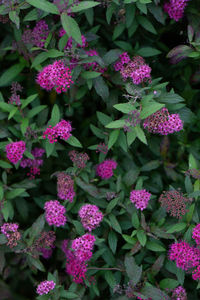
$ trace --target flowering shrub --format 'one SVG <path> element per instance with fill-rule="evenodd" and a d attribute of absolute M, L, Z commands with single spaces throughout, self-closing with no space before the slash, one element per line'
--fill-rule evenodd
<path fill-rule="evenodd" d="M 1 60 L 0 81 L 0 274 L 0 299 L 31 300 L 97 299 L 116 300 L 136 299 L 157 300 L 200 300 L 200 158 L 199 129 L 200 110 L 199 105 L 200 83 L 200 34 L 199 1 L 175 0 L 88 0 L 0 0 L 0 56 Z"/>

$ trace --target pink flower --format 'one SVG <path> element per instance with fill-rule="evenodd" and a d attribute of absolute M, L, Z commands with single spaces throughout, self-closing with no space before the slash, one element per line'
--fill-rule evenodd
<path fill-rule="evenodd" d="M 177 21 L 183 17 L 185 7 L 186 7 L 188 0 L 170 0 L 170 2 L 164 4 L 164 11 L 167 12 L 170 18 L 175 20 L 176 21 Z"/>
<path fill-rule="evenodd" d="M 67 220 L 65 215 L 64 215 L 66 212 L 66 210 L 64 206 L 60 204 L 58 200 L 51 200 L 46 202 L 44 207 L 45 211 L 45 216 L 46 220 L 49 225 L 53 225 L 57 227 L 63 226 L 65 225 Z"/>
<path fill-rule="evenodd" d="M 48 26 L 44 20 L 40 20 L 40 21 L 35 24 L 37 25 L 33 28 L 32 32 L 32 36 L 33 44 L 39 47 L 43 48 L 45 44 L 47 38 L 49 34 L 49 30 Z"/>
<path fill-rule="evenodd" d="M 62 92 L 66 92 L 69 87 L 70 89 L 70 85 L 73 83 L 70 69 L 66 66 L 62 60 L 58 60 L 60 61 L 56 61 L 52 64 L 45 66 L 42 71 L 40 71 L 37 77 L 36 81 L 40 86 L 48 91 L 52 90 L 54 87 L 58 94 Z"/>
<path fill-rule="evenodd" d="M 74 186 L 74 182 L 71 177 L 71 176 L 63 172 L 60 172 L 57 176 L 57 187 L 58 197 L 63 200 L 69 200 L 69 202 L 72 202 L 75 196 Z"/>
<path fill-rule="evenodd" d="M 94 229 L 99 225 L 103 218 L 103 215 L 99 209 L 96 205 L 86 204 L 84 205 L 83 205 L 79 211 L 79 215 L 81 219 L 81 222 L 83 226 L 86 230 L 91 231 Z"/>
<path fill-rule="evenodd" d="M 20 165 L 22 168 L 26 168 L 26 167 L 30 168 L 29 172 L 26 174 L 32 179 L 34 179 L 36 175 L 40 175 L 40 169 L 39 167 L 43 164 L 43 160 L 42 159 L 38 159 L 44 154 L 45 150 L 41 148 L 34 148 L 31 152 L 35 159 L 25 158 L 22 159 L 20 163 Z"/>
<path fill-rule="evenodd" d="M 116 169 L 117 167 L 117 163 L 113 160 L 109 159 L 111 160 L 106 160 L 101 163 L 97 165 L 96 170 L 97 175 L 103 179 L 108 179 L 113 176 L 113 169 Z"/>
<path fill-rule="evenodd" d="M 88 44 L 87 43 L 86 39 L 84 35 L 81 36 L 82 41 L 82 45 L 78 44 L 75 46 L 79 48 L 83 48 L 87 47 Z M 66 45 L 64 49 L 71 49 L 72 47 L 72 41 L 73 41 L 72 37 L 69 37 L 69 38 Z M 59 37 L 61 37 L 65 35 L 66 33 L 64 29 L 62 27 L 59 32 Z"/>
<path fill-rule="evenodd" d="M 24 141 L 20 141 L 18 142 L 13 142 L 7 145 L 6 146 L 6 151 L 8 160 L 14 164 L 15 164 L 20 160 L 21 160 L 26 149 L 26 145 Z"/>
<path fill-rule="evenodd" d="M 86 70 L 91 70 L 97 72 L 104 73 L 106 70 L 106 68 L 99 67 L 101 66 L 96 62 L 87 62 L 89 63 L 84 63 L 83 66 Z M 90 50 L 85 51 L 85 55 L 86 54 L 90 57 L 96 56 L 100 56 L 99 55 L 97 51 L 93 49 L 88 49 Z"/>
<path fill-rule="evenodd" d="M 1 230 L 2 234 L 4 234 L 8 240 L 7 245 L 11 248 L 17 246 L 18 241 L 21 239 L 21 235 L 19 231 L 18 230 L 18 224 L 14 223 L 5 223 L 1 226 Z"/>
<path fill-rule="evenodd" d="M 85 261 L 81 261 L 76 257 L 72 251 L 68 250 L 67 252 L 66 259 L 67 259 L 66 264 L 66 273 L 72 276 L 75 283 L 83 283 L 83 281 L 86 277 L 87 268 L 87 264 Z"/>
<path fill-rule="evenodd" d="M 144 210 L 147 206 L 151 196 L 151 194 L 144 189 L 142 190 L 132 190 L 130 194 L 130 201 L 135 204 L 135 206 L 137 209 Z"/>
<path fill-rule="evenodd" d="M 72 245 L 71 246 L 72 250 L 74 250 L 74 255 L 81 261 L 85 261 L 90 260 L 90 259 L 92 256 L 92 251 L 94 244 L 96 240 L 94 236 L 88 233 L 89 234 L 84 234 L 84 235 L 72 241 Z"/>
<path fill-rule="evenodd" d="M 192 278 L 195 280 L 200 280 L 200 263 L 192 273 Z"/>
<path fill-rule="evenodd" d="M 37 291 L 36 289 L 37 294 L 42 295 L 47 294 L 52 290 L 55 288 L 56 284 L 51 280 L 51 281 L 46 280 L 42 282 L 37 286 Z"/>
<path fill-rule="evenodd" d="M 173 290 L 172 296 L 172 300 L 187 300 L 187 295 L 186 290 L 181 286 L 179 286 Z"/>
<path fill-rule="evenodd" d="M 163 135 L 167 135 L 172 133 L 177 132 L 183 129 L 183 123 L 178 114 L 172 114 L 170 115 L 167 108 L 162 108 L 162 109 L 156 112 L 145 119 L 143 125 L 145 129 L 152 133 L 157 133 Z"/>
<path fill-rule="evenodd" d="M 196 226 L 193 230 L 192 234 L 192 238 L 195 240 L 197 245 L 200 245 L 200 224 L 196 225 Z"/>
<path fill-rule="evenodd" d="M 43 136 L 44 140 L 46 138 L 48 138 L 50 143 L 58 142 L 57 141 L 58 138 L 62 139 L 66 141 L 71 135 L 71 133 L 70 133 L 72 130 L 71 123 L 68 121 L 63 120 L 58 123 L 58 124 L 53 127 L 51 125 L 44 131 Z"/>
<path fill-rule="evenodd" d="M 87 153 L 80 153 L 75 150 L 73 150 L 69 152 L 69 156 L 71 160 L 74 164 L 77 167 L 81 169 L 86 167 L 86 164 L 89 159 L 89 155 L 88 157 Z"/>

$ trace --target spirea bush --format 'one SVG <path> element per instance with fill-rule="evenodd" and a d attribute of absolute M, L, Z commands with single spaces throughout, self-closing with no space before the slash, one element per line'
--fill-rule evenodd
<path fill-rule="evenodd" d="M 66 299 L 85 300 L 118 300 L 135 299 L 158 300 L 200 300 L 200 105 L 200 4 L 199 0 L 33 0 L 0 0 L 0 153 L 0 300 L 62 300 Z"/>

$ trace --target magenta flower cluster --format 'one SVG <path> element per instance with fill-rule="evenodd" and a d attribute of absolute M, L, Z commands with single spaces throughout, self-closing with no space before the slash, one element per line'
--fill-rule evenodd
<path fill-rule="evenodd" d="M 89 155 L 88 157 L 87 153 L 80 153 L 75 150 L 73 150 L 69 152 L 69 156 L 71 161 L 73 162 L 76 167 L 81 169 L 86 167 L 86 164 L 89 159 Z"/>
<path fill-rule="evenodd" d="M 19 94 L 18 96 L 18 92 L 22 92 L 22 88 L 23 89 L 21 85 L 17 82 L 13 82 L 11 88 L 11 95 L 8 102 L 10 104 L 17 104 L 15 105 L 19 106 L 21 105 L 20 96 Z"/>
<path fill-rule="evenodd" d="M 81 46 L 78 42 L 78 44 L 75 46 L 79 48 L 84 48 L 88 46 L 86 39 L 84 35 L 81 36 L 82 44 Z M 73 41 L 72 37 L 69 37 L 69 38 L 66 45 L 64 49 L 71 49 L 72 47 L 72 43 Z M 64 29 L 62 27 L 59 32 L 59 37 L 61 37 L 65 35 L 66 33 Z"/>
<path fill-rule="evenodd" d="M 67 249 L 67 244 L 68 244 L 67 240 L 62 246 L 62 250 L 63 249 L 66 255 L 67 262 L 66 263 L 66 272 L 73 277 L 73 281 L 77 283 L 83 283 L 83 279 L 87 278 L 86 277 L 87 267 L 87 261 L 91 259 L 92 255 L 92 250 L 94 246 L 95 240 L 96 240 L 94 236 L 90 234 L 86 234 L 72 241 L 71 250 Z"/>
<path fill-rule="evenodd" d="M 57 227 L 64 226 L 66 223 L 67 219 L 65 215 L 64 215 L 66 212 L 66 210 L 64 206 L 60 204 L 58 200 L 51 200 L 46 202 L 44 207 L 45 211 L 45 216 L 46 220 L 49 225 L 53 225 Z"/>
<path fill-rule="evenodd" d="M 169 2 L 164 4 L 164 11 L 167 12 L 170 18 L 176 20 L 174 21 L 178 21 L 183 17 L 184 13 L 184 10 L 187 5 L 187 2 L 190 0 L 170 0 Z"/>
<path fill-rule="evenodd" d="M 117 167 L 117 162 L 111 159 L 107 160 L 106 160 L 101 163 L 97 165 L 96 170 L 97 175 L 103 179 L 108 179 L 113 176 L 113 169 L 116 169 Z"/>
<path fill-rule="evenodd" d="M 74 182 L 71 177 L 71 176 L 67 174 L 64 172 L 60 172 L 57 176 L 57 187 L 58 197 L 63 200 L 69 200 L 69 202 L 72 202 L 75 196 L 74 186 Z"/>
<path fill-rule="evenodd" d="M 137 85 L 141 83 L 151 79 L 151 68 L 145 63 L 144 59 L 140 56 L 135 56 L 131 61 L 131 59 L 127 53 L 128 52 L 125 52 L 120 55 L 119 60 L 115 63 L 114 67 L 115 71 L 120 71 L 120 73 L 123 79 L 126 80 L 129 78 L 131 79 L 133 83 Z"/>
<path fill-rule="evenodd" d="M 41 158 L 43 155 L 45 151 L 44 149 L 35 147 L 31 152 L 34 157 L 34 159 L 27 158 L 23 158 L 20 163 L 20 166 L 23 168 L 28 168 L 30 169 L 26 176 L 28 176 L 32 179 L 34 179 L 36 175 L 40 175 L 40 169 L 39 167 L 43 164 L 43 160 Z"/>
<path fill-rule="evenodd" d="M 84 63 L 83 66 L 85 70 L 91 70 L 97 72 L 104 73 L 106 70 L 106 68 L 99 67 L 101 66 L 96 62 L 87 62 L 89 63 Z M 98 52 L 94 49 L 90 49 L 86 51 L 85 50 L 85 54 L 89 56 L 89 57 L 98 56 L 99 56 Z"/>
<path fill-rule="evenodd" d="M 156 133 L 162 135 L 166 135 L 171 134 L 175 132 L 177 132 L 183 129 L 183 123 L 178 114 L 170 114 L 167 108 L 162 108 L 162 109 L 156 112 L 145 119 L 143 125 L 145 129 L 146 129 L 151 133 Z"/>
<path fill-rule="evenodd" d="M 24 141 L 20 141 L 18 142 L 13 142 L 9 144 L 6 145 L 6 149 L 7 159 L 14 164 L 15 164 L 20 160 L 21 160 L 26 149 L 26 145 Z"/>
<path fill-rule="evenodd" d="M 197 226 L 193 229 L 192 236 L 192 237 L 195 241 L 197 245 L 200 245 L 200 224 L 196 225 Z"/>
<path fill-rule="evenodd" d="M 45 43 L 50 31 L 49 30 L 48 26 L 44 20 L 39 20 L 41 21 L 37 22 L 36 26 L 33 28 L 32 33 L 33 44 L 37 46 L 38 47 L 43 48 L 45 44 Z"/>
<path fill-rule="evenodd" d="M 42 69 L 39 73 L 37 77 L 36 81 L 40 86 L 48 91 L 52 90 L 54 87 L 58 94 L 62 92 L 66 92 L 69 87 L 70 89 L 71 84 L 73 83 L 72 79 L 71 72 L 68 66 L 65 65 L 64 61 L 61 60 L 57 61 L 57 60 L 52 64 L 48 65 Z"/>
<path fill-rule="evenodd" d="M 19 225 L 15 223 L 5 223 L 1 226 L 1 230 L 2 234 L 4 234 L 7 238 L 8 240 L 10 237 L 12 232 L 13 233 L 14 233 L 18 231 Z"/>
<path fill-rule="evenodd" d="M 83 205 L 79 211 L 79 217 L 81 218 L 81 222 L 83 226 L 86 230 L 91 231 L 97 227 L 98 227 L 101 222 L 103 218 L 103 214 L 102 213 L 96 205 L 86 204 L 84 205 Z"/>
<path fill-rule="evenodd" d="M 47 294 L 52 290 L 55 288 L 56 284 L 55 285 L 54 281 L 50 280 L 52 281 L 44 280 L 46 281 L 42 281 L 37 287 L 37 291 L 36 289 L 37 294 L 42 295 Z"/>
<path fill-rule="evenodd" d="M 132 190 L 130 194 L 130 201 L 134 204 L 137 209 L 144 210 L 147 206 L 151 196 L 151 194 L 144 189 L 142 190 Z"/>
<path fill-rule="evenodd" d="M 72 129 L 71 124 L 69 121 L 62 120 L 53 127 L 51 125 L 44 131 L 43 136 L 44 139 L 47 138 L 49 139 L 49 142 L 53 144 L 53 143 L 58 141 L 58 138 L 62 139 L 66 141 L 69 137 L 70 139 Z"/>
<path fill-rule="evenodd" d="M 173 291 L 172 296 L 172 300 L 187 300 L 187 295 L 186 290 L 181 286 L 176 287 Z"/>

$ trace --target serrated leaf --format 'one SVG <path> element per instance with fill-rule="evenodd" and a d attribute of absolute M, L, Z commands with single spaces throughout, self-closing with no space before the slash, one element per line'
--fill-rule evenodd
<path fill-rule="evenodd" d="M 125 120 L 115 120 L 117 121 L 113 121 L 106 125 L 105 127 L 108 128 L 112 129 L 113 128 L 123 128 L 125 124 Z"/>
<path fill-rule="evenodd" d="M 12 168 L 13 168 L 13 166 L 7 162 L 6 162 L 2 160 L 0 160 L 0 167 L 7 169 Z"/>
<path fill-rule="evenodd" d="M 147 239 L 145 232 L 142 230 L 138 230 L 137 233 L 137 237 L 141 245 L 144 247 L 146 243 Z"/>
<path fill-rule="evenodd" d="M 32 109 L 28 112 L 27 116 L 29 119 L 34 117 L 34 116 L 38 114 L 48 106 L 46 105 L 40 105 L 38 106 L 37 106 Z"/>
<path fill-rule="evenodd" d="M 54 126 L 59 122 L 60 118 L 60 112 L 59 108 L 57 104 L 54 104 L 51 115 L 51 118 L 49 124 L 53 126 Z"/>
<path fill-rule="evenodd" d="M 178 223 L 176 224 L 171 226 L 170 229 L 167 230 L 167 233 L 170 233 L 179 232 L 185 229 L 187 225 L 186 223 Z"/>
<path fill-rule="evenodd" d="M 59 12 L 55 4 L 48 2 L 50 1 L 42 0 L 27 0 L 27 2 L 33 6 L 42 10 L 49 13 L 55 14 L 59 14 Z"/>
<path fill-rule="evenodd" d="M 115 254 L 117 246 L 117 236 L 116 234 L 113 230 L 109 232 L 108 237 L 108 243 L 110 248 L 114 254 Z"/>
<path fill-rule="evenodd" d="M 104 100 L 108 98 L 109 96 L 109 89 L 103 78 L 100 76 L 94 79 L 94 86 L 97 94 Z"/>
<path fill-rule="evenodd" d="M 10 191 L 6 192 L 5 196 L 7 200 L 8 199 L 12 199 L 18 196 L 24 192 L 26 190 L 23 188 L 18 188 L 14 189 Z"/>
<path fill-rule="evenodd" d="M 81 2 L 80 2 L 76 5 L 71 8 L 71 10 L 73 13 L 78 12 L 89 9 L 90 8 L 94 7 L 100 4 L 100 3 L 93 1 L 83 1 Z"/>
<path fill-rule="evenodd" d="M 7 69 L 1 76 L 0 79 L 0 87 L 7 86 L 10 82 L 14 80 L 19 73 L 24 69 L 25 65 L 24 63 L 18 63 L 20 64 L 16 64 Z"/>
<path fill-rule="evenodd" d="M 72 17 L 68 16 L 67 12 L 63 12 L 61 15 L 61 22 L 64 29 L 68 36 L 73 38 L 75 41 L 81 45 L 82 45 L 82 42 L 80 29 L 77 23 Z"/>
<path fill-rule="evenodd" d="M 122 234 L 121 226 L 120 225 L 116 217 L 114 217 L 116 216 L 112 214 L 108 216 L 110 217 L 109 218 L 112 228 L 119 233 Z"/>
<path fill-rule="evenodd" d="M 177 282 L 179 281 L 170 278 L 166 278 L 162 280 L 159 282 L 159 284 L 160 288 L 165 289 L 173 289 L 177 287 L 179 283 Z"/>
<path fill-rule="evenodd" d="M 141 119 L 144 119 L 151 115 L 165 106 L 164 104 L 156 103 L 157 102 L 153 103 L 150 103 L 152 102 L 148 103 L 146 107 L 143 108 L 141 113 L 140 116 Z"/>
<path fill-rule="evenodd" d="M 139 16 L 138 19 L 139 24 L 145 29 L 150 32 L 154 34 L 158 34 L 157 33 L 154 27 L 151 23 L 147 18 L 143 16 Z"/>
<path fill-rule="evenodd" d="M 126 269 L 127 274 L 133 285 L 135 285 L 140 281 L 142 274 L 142 266 L 139 267 L 135 262 L 134 258 L 131 256 L 126 255 L 125 258 L 124 264 Z"/>
<path fill-rule="evenodd" d="M 40 261 L 39 259 L 36 259 L 30 256 L 28 256 L 28 262 L 30 266 L 33 266 L 37 269 L 43 272 L 45 272 L 45 270 L 44 266 Z"/>
<path fill-rule="evenodd" d="M 141 128 L 141 127 L 137 125 L 134 129 L 138 138 L 142 143 L 147 144 L 146 136 L 145 136 L 144 132 Z"/>
<path fill-rule="evenodd" d="M 120 131 L 118 130 L 114 130 L 110 133 L 108 143 L 108 150 L 114 145 L 118 138 L 119 134 Z"/>
<path fill-rule="evenodd" d="M 134 110 L 134 106 L 132 104 L 128 103 L 118 103 L 120 104 L 115 104 L 113 107 L 118 110 L 126 114 L 127 114 L 133 110 Z"/>
<path fill-rule="evenodd" d="M 90 71 L 86 71 L 81 73 L 81 77 L 85 79 L 93 79 L 98 77 L 102 75 L 101 74 L 100 72 Z"/>
<path fill-rule="evenodd" d="M 82 146 L 80 142 L 76 137 L 72 136 L 65 141 L 72 146 L 82 148 Z"/>

